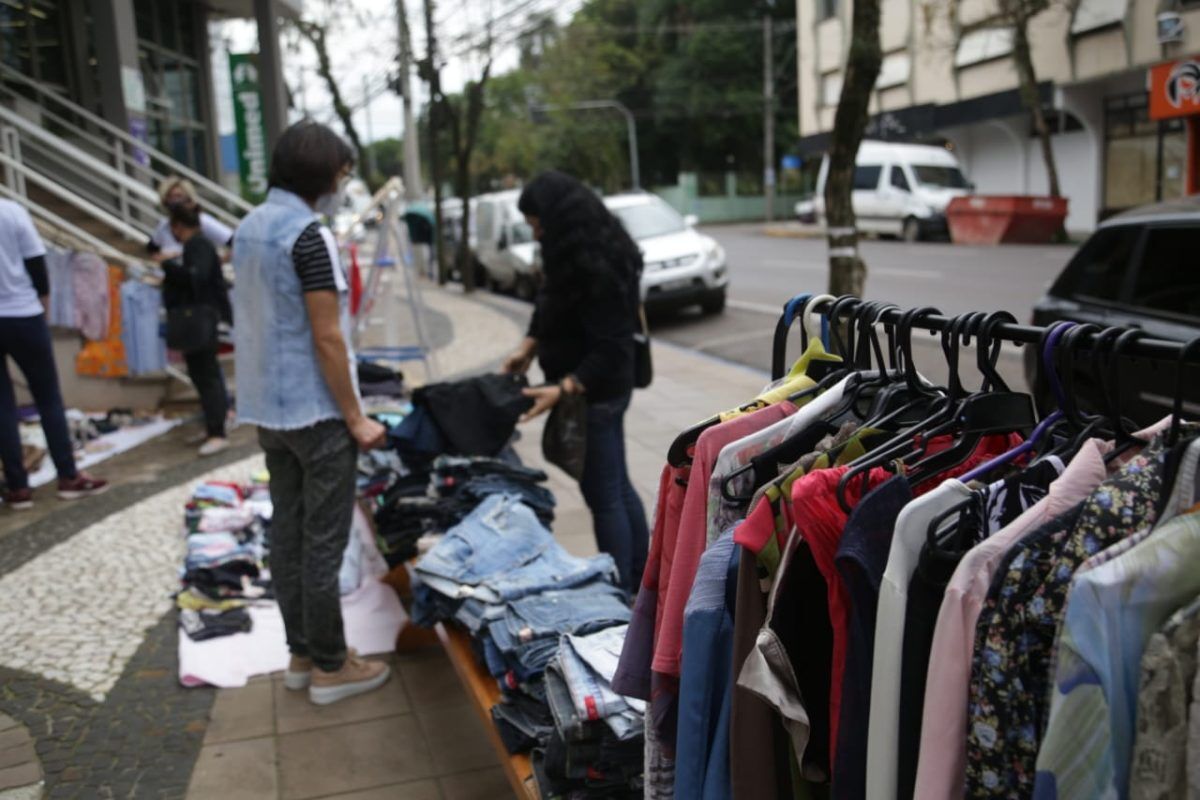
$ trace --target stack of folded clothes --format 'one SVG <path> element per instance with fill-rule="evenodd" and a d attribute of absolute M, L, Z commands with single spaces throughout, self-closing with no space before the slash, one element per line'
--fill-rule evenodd
<path fill-rule="evenodd" d="M 540 522 L 548 525 L 553 519 L 555 500 L 550 491 L 540 484 L 548 480 L 545 472 L 493 458 L 441 456 L 431 462 L 428 470 L 393 476 L 389 487 L 376 496 L 374 513 L 379 547 L 391 567 L 413 558 L 418 554 L 417 543 L 423 536 L 442 533 L 459 524 L 487 498 L 499 494 L 515 496 L 535 513 Z"/>
<path fill-rule="evenodd" d="M 181 590 L 176 596 L 180 628 L 195 642 L 250 630 L 252 622 L 246 607 L 253 601 L 271 599 L 270 581 L 265 568 L 267 556 L 266 534 L 270 518 L 270 503 L 263 479 L 250 486 L 221 483 L 203 483 L 195 489 L 185 511 L 186 555 L 181 577 Z"/>
<path fill-rule="evenodd" d="M 492 494 L 440 539 L 416 564 L 413 617 L 420 625 L 452 620 L 471 634 L 477 657 L 501 687 L 501 700 L 491 710 L 493 720 L 509 752 L 533 752 L 544 797 L 629 797 L 641 794 L 644 704 L 615 694 L 610 685 L 631 615 L 626 594 L 616 586 L 615 564 L 607 554 L 581 559 L 565 552 L 520 495 Z"/>
<path fill-rule="evenodd" d="M 535 774 L 542 798 L 583 796 L 590 797 L 640 797 L 643 791 L 643 734 L 644 702 L 616 694 L 610 685 L 629 626 L 623 625 L 604 629 L 588 635 L 568 634 L 561 637 L 556 654 L 545 669 L 544 686 L 554 727 L 534 751 Z"/>

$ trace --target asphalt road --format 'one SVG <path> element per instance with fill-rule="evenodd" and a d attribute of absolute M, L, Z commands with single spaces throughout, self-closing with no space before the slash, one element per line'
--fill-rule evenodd
<path fill-rule="evenodd" d="M 1033 304 L 1070 258 L 1072 246 L 1034 246 L 970 247 L 939 243 L 909 243 L 867 240 L 860 248 L 868 267 L 865 298 L 891 302 L 903 308 L 932 305 L 947 314 L 978 311 L 1009 310 L 1022 322 L 1028 320 Z M 704 316 L 694 309 L 671 315 L 656 315 L 651 321 L 653 336 L 747 366 L 770 370 L 771 341 L 776 320 L 786 299 L 803 292 L 823 292 L 828 278 L 825 240 L 771 237 L 764 234 L 761 226 L 711 226 L 703 231 L 717 239 L 727 251 L 731 280 L 728 308 L 722 315 Z M 932 378 L 943 379 L 946 370 L 937 340 L 923 337 L 915 341 L 914 354 L 918 367 Z M 1020 349 L 1006 346 L 1000 364 L 1001 373 L 1016 389 L 1024 386 Z M 793 356 L 799 349 L 798 334 L 793 340 Z M 964 382 L 974 372 L 964 369 Z M 973 363 L 974 353 L 963 355 Z"/>

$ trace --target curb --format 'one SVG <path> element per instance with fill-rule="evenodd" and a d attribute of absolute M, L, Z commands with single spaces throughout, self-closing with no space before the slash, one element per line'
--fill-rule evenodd
<path fill-rule="evenodd" d="M 802 226 L 797 223 L 782 225 L 765 225 L 760 230 L 761 234 L 773 238 L 812 239 L 820 239 L 825 237 L 824 229 L 814 226 Z"/>
<path fill-rule="evenodd" d="M 42 797 L 44 785 L 41 763 L 36 753 L 34 740 L 25 726 L 7 715 L 0 714 L 0 800 L 33 800 Z"/>

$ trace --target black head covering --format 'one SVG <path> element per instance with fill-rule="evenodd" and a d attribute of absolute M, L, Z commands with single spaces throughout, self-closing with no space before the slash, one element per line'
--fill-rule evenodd
<path fill-rule="evenodd" d="M 640 276 L 642 261 L 640 251 L 618 219 L 609 211 L 598 196 L 578 180 L 561 172 L 550 170 L 542 173 L 525 187 L 518 201 L 521 213 L 538 218 L 542 229 L 541 246 L 543 263 L 548 286 L 579 278 L 578 270 L 603 267 L 623 284 Z"/>

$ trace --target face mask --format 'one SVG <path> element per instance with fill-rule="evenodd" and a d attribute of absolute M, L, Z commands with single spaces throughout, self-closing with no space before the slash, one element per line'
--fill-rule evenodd
<path fill-rule="evenodd" d="M 323 195 L 318 198 L 315 205 L 315 210 L 321 214 L 332 219 L 342 207 L 344 199 L 345 191 L 349 179 L 347 178 L 340 181 L 335 192 Z"/>

